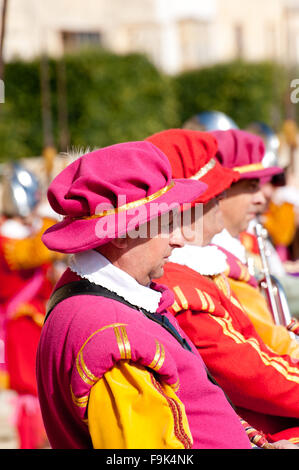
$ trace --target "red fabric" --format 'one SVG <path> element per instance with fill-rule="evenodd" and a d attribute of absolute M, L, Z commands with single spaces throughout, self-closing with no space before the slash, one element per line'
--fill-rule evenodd
<path fill-rule="evenodd" d="M 25 308 L 22 303 L 17 306 L 17 311 L 4 321 L 5 331 L 5 355 L 6 369 L 9 375 L 10 388 L 19 393 L 31 393 L 36 395 L 35 363 L 35 358 L 37 346 L 41 330 L 41 325 L 36 323 L 34 319 L 34 315 L 45 315 L 46 303 L 50 296 L 52 289 L 52 285 L 47 276 L 49 266 L 41 266 L 43 277 L 43 281 L 36 295 L 27 302 Z M 17 295 L 24 288 L 28 285 L 34 274 L 35 269 L 11 270 L 4 255 L 4 246 L 8 239 L 4 237 L 0 237 L 0 304 L 4 317 L 6 308 L 13 297 Z M 22 314 L 18 318 L 18 310 L 24 308 Z M 27 311 L 27 316 L 23 313 Z"/>
<path fill-rule="evenodd" d="M 237 129 L 231 129 L 226 131 L 216 130 L 210 133 L 215 137 L 218 144 L 218 148 L 217 157 L 219 161 L 224 167 L 234 169 L 232 168 L 261 163 L 265 153 L 265 146 L 262 138 L 249 132 Z M 240 179 L 269 177 L 283 172 L 282 168 L 272 166 L 268 168 L 257 170 L 253 169 L 240 174 Z"/>
<path fill-rule="evenodd" d="M 239 236 L 239 238 L 242 244 L 246 249 L 248 251 L 251 253 L 255 254 L 259 254 L 259 248 L 256 236 L 253 234 L 246 232 L 241 232 Z"/>
<path fill-rule="evenodd" d="M 36 397 L 25 395 L 26 396 L 19 395 L 16 400 L 16 423 L 19 439 L 19 449 L 37 449 L 43 447 L 47 442 L 47 438 L 44 426 L 41 412 L 38 400 Z"/>
<path fill-rule="evenodd" d="M 5 370 L 8 374 L 9 388 L 18 394 L 16 401 L 16 426 L 18 433 L 20 448 L 38 448 L 45 442 L 46 437 L 37 396 L 36 367 L 36 353 L 41 331 L 41 320 L 45 313 L 46 303 L 50 296 L 53 286 L 47 276 L 49 265 L 40 267 L 42 274 L 42 283 L 33 298 L 27 298 L 25 304 L 20 303 L 14 312 L 11 312 L 9 318 L 6 313 L 6 309 L 12 299 L 16 296 L 27 286 L 35 273 L 35 269 L 21 270 L 11 270 L 4 255 L 4 246 L 8 239 L 0 236 L 0 304 L 3 318 L 3 337 L 5 345 Z M 21 397 L 25 396 L 35 403 L 34 408 L 28 409 Z"/>
<path fill-rule="evenodd" d="M 293 427 L 295 428 L 290 428 L 277 433 L 272 435 L 268 434 L 267 438 L 269 442 L 275 442 L 277 441 L 286 439 L 287 440 L 291 440 L 294 444 L 299 444 L 299 427 Z"/>
<path fill-rule="evenodd" d="M 195 175 L 215 156 L 217 149 L 217 144 L 216 140 L 210 133 L 183 129 L 171 129 L 154 134 L 146 139 L 152 143 L 165 153 L 169 160 L 172 168 L 172 173 L 174 178 L 189 178 Z M 217 160 L 215 166 L 209 170 L 206 174 L 200 177 L 200 180 L 208 185 L 207 189 L 197 200 L 200 204 L 208 201 L 228 188 L 231 184 L 239 179 L 239 174 L 221 166 Z"/>
<path fill-rule="evenodd" d="M 211 373 L 236 406 L 238 414 L 257 429 L 269 433 L 276 433 L 290 427 L 299 426 L 299 361 L 286 356 L 280 356 L 268 349 L 256 332 L 250 320 L 243 310 L 230 300 L 232 294 L 229 290 L 229 284 L 225 283 L 225 288 L 220 290 L 213 281 L 184 266 L 168 263 L 165 267 L 164 276 L 158 281 L 170 287 L 175 292 L 176 302 L 172 308 L 172 312 L 176 317 L 181 327 L 194 343 Z M 177 285 L 184 296 L 185 302 L 178 290 Z"/>
<path fill-rule="evenodd" d="M 30 317 L 23 316 L 16 319 L 9 321 L 7 325 L 6 346 L 6 352 L 5 356 L 9 375 L 10 388 L 20 393 L 31 394 L 37 397 L 37 390 L 35 369 L 36 353 L 41 331 L 41 327 L 36 324 Z"/>
<path fill-rule="evenodd" d="M 12 270 L 9 265 L 4 255 L 4 246 L 10 240 L 7 238 L 0 235 L 0 283 L 1 287 L 0 292 L 0 304 L 3 310 L 10 300 L 27 285 L 34 275 L 35 269 Z M 43 282 L 38 294 L 32 301 L 36 308 L 44 312 L 45 303 L 49 297 L 53 286 L 47 277 L 50 267 L 48 264 L 40 267 L 43 272 L 44 282 Z"/>

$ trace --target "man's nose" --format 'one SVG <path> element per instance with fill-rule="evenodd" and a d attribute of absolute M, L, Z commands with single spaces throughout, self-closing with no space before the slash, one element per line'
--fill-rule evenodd
<path fill-rule="evenodd" d="M 257 192 L 254 195 L 254 202 L 255 204 L 264 205 L 266 204 L 266 199 L 264 194 L 260 187 Z"/>
<path fill-rule="evenodd" d="M 174 228 L 170 235 L 170 245 L 173 247 L 183 247 L 185 243 L 185 242 L 182 231 L 181 226 L 178 226 Z"/>

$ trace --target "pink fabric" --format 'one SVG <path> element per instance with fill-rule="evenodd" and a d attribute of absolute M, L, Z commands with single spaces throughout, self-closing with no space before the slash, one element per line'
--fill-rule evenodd
<path fill-rule="evenodd" d="M 83 156 L 65 168 L 52 182 L 48 191 L 48 198 L 53 210 L 66 217 L 64 220 L 48 229 L 43 236 L 43 241 L 48 248 L 52 250 L 67 253 L 73 253 L 90 249 L 108 242 L 112 238 L 124 235 L 129 229 L 134 230 L 136 225 L 140 225 L 184 203 L 193 201 L 205 191 L 207 187 L 204 183 L 182 179 L 174 181 L 174 186 L 162 195 L 136 208 L 99 218 L 88 220 L 80 218 L 98 214 L 105 210 L 118 207 L 151 196 L 172 183 L 171 167 L 167 158 L 159 149 L 149 142 L 129 142 L 100 149 Z"/>
<path fill-rule="evenodd" d="M 5 337 L 6 327 L 6 321 L 5 314 L 4 310 L 3 310 L 0 305 L 0 374 L 6 374 L 7 372 L 7 368 L 5 358 L 5 343 L 6 335 Z"/>
<path fill-rule="evenodd" d="M 265 146 L 262 138 L 254 134 L 242 130 L 232 129 L 225 131 L 212 131 L 211 133 L 216 139 L 218 143 L 218 151 L 216 155 L 219 161 L 224 167 L 232 169 L 236 167 L 240 167 L 248 165 L 261 163 L 265 154 Z M 254 170 L 242 173 L 240 173 L 240 179 L 257 178 L 266 178 L 283 172 L 282 168 L 276 167 L 271 167 L 259 170 Z"/>
<path fill-rule="evenodd" d="M 278 254 L 282 262 L 284 262 L 288 261 L 289 257 L 288 252 L 288 247 L 282 245 L 278 245 L 275 247 Z"/>
<path fill-rule="evenodd" d="M 210 381 L 207 377 L 205 366 L 195 347 L 192 345 L 192 352 L 185 350 L 174 337 L 158 324 L 146 318 L 140 311 L 133 309 L 114 300 L 92 296 L 82 296 L 66 299 L 55 307 L 43 328 L 37 357 L 37 370 L 39 397 L 45 425 L 52 448 L 91 448 L 92 444 L 87 427 L 83 420 L 88 416 L 86 406 L 79 406 L 78 398 L 87 397 L 94 382 L 87 380 L 82 373 L 82 367 L 87 368 L 95 381 L 122 358 L 113 327 L 107 325 L 124 324 L 131 350 L 131 362 L 150 367 L 157 350 L 157 342 L 163 345 L 165 352 L 165 360 L 159 371 L 154 373 L 158 379 L 169 384 L 180 383 L 177 395 L 184 404 L 194 442 L 194 448 L 214 449 L 219 448 L 252 448 L 239 419 L 226 399 L 221 389 Z M 164 287 L 153 284 L 153 288 L 162 292 L 158 313 L 166 315 L 166 308 L 174 302 L 173 294 Z M 59 285 L 79 279 L 68 270 Z M 186 337 L 171 314 L 167 316 L 183 337 Z"/>
<path fill-rule="evenodd" d="M 242 263 L 237 257 L 222 247 L 218 245 L 210 244 L 215 246 L 226 255 L 226 258 L 228 269 L 229 270 L 227 274 L 230 278 L 238 280 L 242 279 L 241 278 L 242 272 L 245 268 L 248 275 L 248 279 L 245 281 L 253 287 L 256 288 L 258 287 L 258 283 L 255 277 L 251 275 L 248 271 L 247 266 Z"/>

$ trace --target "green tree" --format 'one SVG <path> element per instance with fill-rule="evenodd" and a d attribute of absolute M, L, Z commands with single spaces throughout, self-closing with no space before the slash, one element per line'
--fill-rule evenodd
<path fill-rule="evenodd" d="M 100 147 L 124 141 L 140 140 L 165 128 L 178 126 L 177 102 L 173 87 L 172 79 L 159 72 L 144 55 L 132 54 L 119 56 L 104 50 L 91 50 L 64 56 L 66 79 L 68 122 L 70 138 L 70 146 L 81 147 Z M 6 101 L 0 110 L 0 159 L 5 160 L 41 154 L 43 145 L 40 81 L 40 59 L 32 62 L 15 61 L 6 65 Z M 58 136 L 60 131 L 58 120 L 57 67 L 56 60 L 49 60 L 52 114 L 54 138 L 59 151 Z"/>
<path fill-rule="evenodd" d="M 280 65 L 268 62 L 258 63 L 248 63 L 237 61 L 231 63 L 219 64 L 214 66 L 191 71 L 180 74 L 174 79 L 179 105 L 180 120 L 182 124 L 193 115 L 202 111 L 211 110 L 222 111 L 232 118 L 242 128 L 254 121 L 263 121 L 274 127 L 279 126 L 284 116 L 284 94 L 287 87 L 286 70 Z"/>

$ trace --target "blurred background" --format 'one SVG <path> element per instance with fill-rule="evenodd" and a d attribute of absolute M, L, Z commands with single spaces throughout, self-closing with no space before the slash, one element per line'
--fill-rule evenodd
<path fill-rule="evenodd" d="M 5 84 L 5 105 L 1 105 L 0 128 L 0 161 L 42 156 L 49 147 L 58 153 L 67 151 L 70 146 L 83 147 L 99 147 L 126 140 L 139 139 L 168 127 L 181 126 L 183 122 L 195 113 L 213 109 L 225 112 L 242 128 L 256 120 L 264 121 L 278 132 L 282 132 L 285 119 L 297 119 L 298 107 L 291 102 L 291 81 L 299 76 L 299 2 L 295 0 L 256 0 L 239 2 L 235 0 L 127 0 L 124 5 L 123 0 L 54 0 L 41 2 L 37 0 L 0 0 L 2 18 L 0 75 Z"/>
<path fill-rule="evenodd" d="M 70 161 L 70 154 L 130 140 L 139 140 L 164 129 L 183 126 L 192 117 L 200 113 L 213 110 L 226 113 L 240 129 L 248 129 L 257 121 L 266 124 L 276 138 L 275 156 L 286 171 L 289 186 L 294 189 L 288 202 L 293 208 L 293 224 L 291 234 L 284 243 L 290 254 L 284 261 L 295 261 L 299 258 L 298 225 L 299 157 L 298 153 L 299 87 L 299 0 L 102 0 L 0 0 L 0 77 L 3 85 L 4 96 L 0 103 L 0 193 L 12 176 L 10 164 L 18 164 L 37 177 L 40 190 L 39 200 L 30 206 L 32 211 L 42 207 L 35 217 L 55 219 L 44 198 L 49 181 Z M 14 388 L 10 379 L 0 392 L 0 448 L 19 448 L 22 425 L 20 415 L 15 414 L 16 400 L 20 393 L 34 396 L 34 391 Z M 34 269 L 46 263 L 51 264 L 53 278 L 53 266 L 60 273 L 61 260 L 42 258 L 39 265 L 17 263 L 13 256 L 25 249 L 14 244 L 10 256 L 10 268 L 19 269 Z M 20 212 L 10 213 L 3 206 L 1 197 L 0 210 L 4 219 L 23 216 Z M 33 400 L 25 402 L 17 409 L 33 413 Z M 30 228 L 31 239 L 40 231 Z M 16 234 L 3 237 L 22 240 Z"/>

